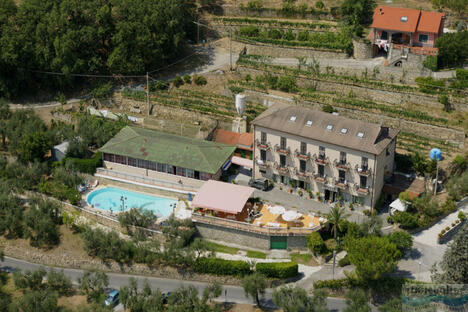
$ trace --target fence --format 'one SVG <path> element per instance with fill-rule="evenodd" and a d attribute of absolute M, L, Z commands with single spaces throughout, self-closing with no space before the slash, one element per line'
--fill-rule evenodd
<path fill-rule="evenodd" d="M 152 178 L 141 176 L 134 175 L 127 173 L 107 169 L 103 168 L 97 168 L 95 176 L 100 177 L 107 178 L 111 178 L 113 177 L 118 179 L 122 179 L 127 181 L 131 181 L 157 187 L 175 191 L 187 193 L 190 192 L 196 192 L 195 187 L 178 183 L 169 182 Z M 199 183 L 201 181 L 195 180 Z"/>

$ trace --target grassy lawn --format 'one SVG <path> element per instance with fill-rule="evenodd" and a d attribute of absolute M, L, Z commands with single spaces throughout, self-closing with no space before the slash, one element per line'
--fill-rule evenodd
<path fill-rule="evenodd" d="M 247 257 L 254 258 L 262 259 L 266 259 L 266 254 L 262 252 L 258 251 L 254 251 L 248 250 L 247 253 Z"/>
<path fill-rule="evenodd" d="M 297 263 L 312 266 L 317 266 L 319 265 L 317 261 L 315 259 L 312 254 L 308 253 L 307 254 L 291 253 L 290 256 L 292 261 Z"/>
<path fill-rule="evenodd" d="M 231 254 L 237 254 L 239 250 L 238 248 L 230 247 L 219 244 L 213 242 L 207 241 L 207 244 L 217 252 Z"/>

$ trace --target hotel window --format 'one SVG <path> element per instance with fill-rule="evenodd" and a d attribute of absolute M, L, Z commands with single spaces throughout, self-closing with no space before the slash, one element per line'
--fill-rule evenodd
<path fill-rule="evenodd" d="M 319 146 L 319 158 L 323 160 L 324 158 L 325 160 L 325 147 L 321 146 Z"/>
<path fill-rule="evenodd" d="M 346 172 L 343 170 L 339 170 L 339 182 L 341 183 L 345 183 L 345 176 Z"/>
<path fill-rule="evenodd" d="M 345 165 L 346 163 L 346 152 L 340 152 L 340 163 L 341 165 Z"/>
<path fill-rule="evenodd" d="M 194 178 L 194 170 L 188 169 L 186 169 L 186 176 L 189 178 Z"/>
<path fill-rule="evenodd" d="M 318 176 L 320 177 L 324 177 L 324 165 L 318 165 Z"/>
<path fill-rule="evenodd" d="M 266 161 L 266 151 L 264 150 L 260 150 L 260 157 L 262 162 L 265 163 Z"/>
<path fill-rule="evenodd" d="M 280 167 L 284 168 L 285 166 L 286 168 L 286 156 L 284 155 L 280 155 Z"/>
<path fill-rule="evenodd" d="M 303 174 L 306 170 L 306 161 L 304 160 L 300 160 L 300 172 L 303 172 Z"/>
<path fill-rule="evenodd" d="M 157 166 L 157 171 L 162 172 L 167 172 L 166 164 L 164 164 L 158 163 Z"/>
<path fill-rule="evenodd" d="M 148 169 L 155 171 L 157 170 L 157 164 L 156 162 L 148 161 L 148 165 L 149 165 Z"/>
<path fill-rule="evenodd" d="M 360 188 L 361 188 L 365 189 L 367 186 L 367 178 L 366 176 L 362 176 L 361 174 L 360 179 Z"/>
<path fill-rule="evenodd" d="M 419 34 L 419 42 L 424 42 L 424 43 L 428 42 L 428 35 L 424 34 Z"/>
<path fill-rule="evenodd" d="M 361 168 L 363 171 L 367 171 L 368 169 L 368 158 L 366 157 L 362 157 L 361 160 Z"/>
<path fill-rule="evenodd" d="M 280 148 L 282 149 L 286 149 L 286 142 L 287 142 L 285 137 L 281 137 L 280 142 Z"/>
<path fill-rule="evenodd" d="M 124 156 L 119 155 L 115 155 L 115 162 L 121 164 L 126 164 L 126 157 Z"/>
<path fill-rule="evenodd" d="M 104 153 L 104 159 L 105 161 L 114 162 L 115 158 L 113 154 Z"/>
<path fill-rule="evenodd" d="M 265 132 L 261 132 L 261 144 L 266 144 L 267 138 L 267 134 Z"/>
<path fill-rule="evenodd" d="M 179 176 L 185 176 L 185 168 L 180 167 L 176 167 L 176 174 Z"/>
<path fill-rule="evenodd" d="M 303 153 L 303 155 L 307 154 L 307 144 L 305 142 L 301 142 L 300 151 L 302 155 Z"/>
<path fill-rule="evenodd" d="M 129 157 L 128 160 L 128 165 L 130 166 L 137 167 L 137 159 Z"/>

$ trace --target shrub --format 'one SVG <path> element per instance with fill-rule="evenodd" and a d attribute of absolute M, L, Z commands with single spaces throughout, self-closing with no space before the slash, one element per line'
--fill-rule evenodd
<path fill-rule="evenodd" d="M 318 9 L 323 9 L 325 7 L 324 3 L 320 0 L 315 3 L 315 7 Z"/>
<path fill-rule="evenodd" d="M 425 67 L 433 71 L 436 71 L 438 67 L 437 66 L 437 56 L 427 56 L 427 57 L 423 62 L 424 67 Z"/>
<path fill-rule="evenodd" d="M 435 44 L 438 49 L 439 47 L 438 62 L 439 68 L 460 66 L 465 62 L 468 57 L 468 49 L 465 48 L 468 46 L 468 31 L 464 30 L 456 33 L 449 33 L 442 36 L 436 39 Z"/>
<path fill-rule="evenodd" d="M 438 97 L 438 101 L 442 104 L 444 105 L 444 111 L 448 112 L 452 109 L 451 108 L 449 100 L 449 97 L 445 94 L 440 94 Z"/>
<path fill-rule="evenodd" d="M 247 8 L 253 10 L 259 10 L 263 8 L 263 1 L 261 0 L 250 0 L 247 5 Z"/>
<path fill-rule="evenodd" d="M 194 79 L 195 84 L 198 85 L 206 85 L 207 83 L 207 79 L 203 76 L 195 76 Z"/>
<path fill-rule="evenodd" d="M 189 74 L 185 74 L 183 77 L 184 83 L 189 84 L 191 84 L 191 76 Z"/>
<path fill-rule="evenodd" d="M 343 267 L 351 264 L 349 260 L 347 254 L 346 256 L 338 261 L 338 265 L 341 267 Z"/>
<path fill-rule="evenodd" d="M 241 36 L 252 37 L 258 37 L 260 32 L 260 30 L 258 27 L 251 25 L 248 26 L 240 27 L 239 31 L 239 35 Z"/>
<path fill-rule="evenodd" d="M 439 92 L 443 90 L 443 87 L 445 87 L 445 82 L 442 80 L 437 80 L 432 77 L 418 77 L 414 80 L 418 85 L 421 92 L 426 93 L 434 94 Z"/>
<path fill-rule="evenodd" d="M 243 88 L 235 86 L 230 86 L 229 88 L 232 93 L 234 94 L 238 94 L 243 92 L 244 90 Z"/>
<path fill-rule="evenodd" d="M 282 279 L 296 277 L 298 274 L 298 264 L 294 262 L 280 262 L 276 263 L 256 263 L 256 272 L 260 273 L 270 278 L 277 278 Z"/>
<path fill-rule="evenodd" d="M 328 104 L 327 104 L 323 106 L 322 109 L 323 112 L 330 113 L 336 112 L 336 108 L 335 110 L 332 105 Z"/>
<path fill-rule="evenodd" d="M 300 41 L 308 41 L 309 39 L 309 32 L 306 30 L 302 31 L 300 31 L 297 36 L 297 40 Z"/>
<path fill-rule="evenodd" d="M 248 262 L 237 260 L 228 260 L 216 258 L 198 258 L 194 263 L 193 268 L 195 272 L 200 273 L 219 275 L 224 275 L 243 276 L 247 275 L 251 273 L 250 266 Z"/>
<path fill-rule="evenodd" d="M 178 75 L 172 80 L 173 85 L 177 88 L 182 85 L 184 84 L 184 82 L 182 78 Z"/>
<path fill-rule="evenodd" d="M 390 242 L 394 243 L 399 250 L 403 253 L 403 252 L 411 249 L 413 244 L 413 238 L 409 233 L 402 231 L 397 231 L 399 232 L 394 232 L 388 235 L 387 238 L 388 238 Z"/>
<path fill-rule="evenodd" d="M 282 91 L 289 92 L 294 91 L 297 89 L 297 85 L 296 78 L 290 75 L 285 75 L 287 76 L 281 76 L 278 81 L 278 88 Z"/>
<path fill-rule="evenodd" d="M 402 228 L 407 229 L 413 229 L 417 227 L 418 227 L 418 222 L 417 218 L 413 215 L 407 212 L 403 212 L 397 211 L 393 217 L 394 221 L 398 223 Z"/>
<path fill-rule="evenodd" d="M 327 288 L 333 290 L 339 290 L 345 288 L 347 288 L 351 285 L 350 280 L 349 280 L 345 278 L 343 279 L 339 279 L 323 280 L 319 280 L 314 282 L 314 289 L 325 288 Z"/>
<path fill-rule="evenodd" d="M 315 253 L 321 253 L 324 249 L 325 245 L 320 233 L 316 232 L 310 233 L 312 234 L 307 235 L 307 245 L 310 250 Z"/>
<path fill-rule="evenodd" d="M 464 212 L 463 211 L 459 211 L 458 216 L 458 218 L 462 221 L 466 219 L 466 216 Z"/>
<path fill-rule="evenodd" d="M 87 159 L 73 158 L 65 158 L 64 161 L 67 167 L 71 167 L 76 170 L 83 173 L 93 174 L 96 172 L 96 168 L 102 166 L 102 154 L 103 153 L 99 152 L 95 154 L 91 158 Z"/>

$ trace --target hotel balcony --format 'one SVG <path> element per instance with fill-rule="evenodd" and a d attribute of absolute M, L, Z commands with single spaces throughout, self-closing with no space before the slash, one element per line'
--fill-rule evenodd
<path fill-rule="evenodd" d="M 298 177 L 303 179 L 307 179 L 314 174 L 312 173 L 314 172 L 308 171 L 300 171 L 299 169 L 295 168 L 295 173 L 297 177 L 298 175 Z"/>
<path fill-rule="evenodd" d="M 266 161 L 263 161 L 257 157 L 255 159 L 255 163 L 258 167 L 259 169 L 264 170 L 268 169 L 270 166 L 270 162 Z"/>
<path fill-rule="evenodd" d="M 307 160 L 309 160 L 311 158 L 311 154 L 309 153 L 303 153 L 300 151 L 296 149 L 295 152 L 295 156 L 300 159 Z"/>
<path fill-rule="evenodd" d="M 335 159 L 334 161 L 334 165 L 335 167 L 340 169 L 349 170 L 351 167 L 350 163 L 347 163 L 346 161 Z"/>
<path fill-rule="evenodd" d="M 367 196 L 370 192 L 369 187 L 362 187 L 358 184 L 356 184 L 358 183 L 354 184 L 354 187 L 356 191 L 359 196 Z"/>
<path fill-rule="evenodd" d="M 322 175 L 316 174 L 314 176 L 314 180 L 319 183 L 325 184 L 327 179 L 326 175 Z"/>
<path fill-rule="evenodd" d="M 256 146 L 260 149 L 267 150 L 268 150 L 272 147 L 271 146 L 269 142 L 262 142 L 257 139 L 255 141 Z"/>
<path fill-rule="evenodd" d="M 348 184 L 346 180 L 342 180 L 338 179 L 340 180 L 335 180 L 335 186 L 340 189 L 345 190 L 348 188 Z"/>
<path fill-rule="evenodd" d="M 290 149 L 289 147 L 283 148 L 281 146 L 277 145 L 275 145 L 275 151 L 280 154 L 285 155 L 289 155 L 290 153 Z"/>
<path fill-rule="evenodd" d="M 360 175 L 367 176 L 371 176 L 372 172 L 371 173 L 371 168 L 370 168 L 367 166 L 362 166 L 356 165 L 355 168 L 358 174 Z"/>
<path fill-rule="evenodd" d="M 274 166 L 277 171 L 283 174 L 289 174 L 290 172 L 290 167 L 286 165 L 287 166 L 282 166 L 278 163 L 276 161 Z"/>
<path fill-rule="evenodd" d="M 329 164 L 329 158 L 324 155 L 319 154 L 318 157 L 315 153 L 312 157 L 317 164 L 325 164 L 323 165 Z"/>

